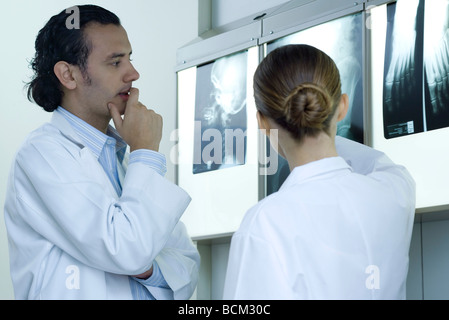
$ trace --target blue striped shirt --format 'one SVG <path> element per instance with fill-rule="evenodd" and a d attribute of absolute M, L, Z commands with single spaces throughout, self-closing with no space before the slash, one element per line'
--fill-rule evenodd
<path fill-rule="evenodd" d="M 121 195 L 121 185 L 118 175 L 117 164 L 122 164 L 124 159 L 127 148 L 127 144 L 113 127 L 109 126 L 106 134 L 98 130 L 63 108 L 59 107 L 54 111 L 59 113 L 68 121 L 87 147 L 92 151 L 105 171 L 111 183 L 119 196 Z M 145 280 L 129 277 L 130 285 L 134 300 L 154 300 L 154 298 L 145 286 L 153 287 L 168 288 L 168 286 L 155 260 L 153 263 L 153 271 L 152 276 Z M 129 164 L 136 162 L 140 162 L 149 166 L 163 176 L 166 174 L 166 161 L 165 156 L 155 151 L 143 149 L 139 149 L 130 153 L 129 158 Z"/>

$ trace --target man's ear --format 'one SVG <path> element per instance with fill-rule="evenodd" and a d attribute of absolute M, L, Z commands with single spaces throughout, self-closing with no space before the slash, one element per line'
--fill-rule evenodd
<path fill-rule="evenodd" d="M 347 95 L 348 94 L 342 94 L 340 102 L 338 108 L 337 113 L 338 111 L 337 121 L 339 121 L 343 120 L 346 116 L 348 111 L 349 105 L 349 99 Z"/>
<path fill-rule="evenodd" d="M 60 61 L 55 64 L 54 68 L 54 72 L 56 76 L 64 87 L 70 90 L 72 90 L 76 88 L 76 81 L 73 75 L 73 70 L 74 72 L 72 65 L 64 61 Z"/>

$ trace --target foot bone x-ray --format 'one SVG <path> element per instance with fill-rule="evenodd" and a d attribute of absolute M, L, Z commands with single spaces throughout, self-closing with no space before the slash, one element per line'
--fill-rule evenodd
<path fill-rule="evenodd" d="M 426 80 L 429 92 L 432 113 L 436 115 L 441 112 L 449 108 L 449 47 L 449 0 L 427 0 L 425 8 L 425 22 L 424 45 L 424 63 Z"/>
<path fill-rule="evenodd" d="M 389 4 L 387 8 L 388 21 L 386 50 L 385 55 L 384 109 L 385 138 L 391 138 L 403 135 L 431 130 L 449 126 L 449 0 L 399 0 L 395 3 Z"/>
<path fill-rule="evenodd" d="M 399 1 L 396 5 L 396 10 L 394 18 L 394 27 L 391 37 L 392 41 L 391 60 L 385 79 L 384 102 L 388 112 L 392 112 L 400 107 L 401 100 L 401 96 L 408 96 L 415 91 L 414 89 L 417 84 L 415 73 L 415 66 L 416 28 L 416 19 L 419 0 L 408 0 L 407 2 Z"/>

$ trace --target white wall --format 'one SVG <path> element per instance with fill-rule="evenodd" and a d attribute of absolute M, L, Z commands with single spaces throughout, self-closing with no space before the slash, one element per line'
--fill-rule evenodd
<path fill-rule="evenodd" d="M 176 115 L 176 76 L 174 70 L 176 59 L 176 50 L 192 40 L 198 35 L 198 0 L 171 0 L 167 1 L 149 0 L 105 0 L 101 1 L 35 0 L 7 1 L 1 0 L 2 14 L 0 21 L 0 35 L 3 43 L 0 52 L 0 87 L 3 93 L 0 103 L 1 112 L 0 117 L 0 149 L 2 155 L 0 159 L 0 206 L 3 213 L 7 177 L 12 159 L 21 142 L 29 132 L 50 119 L 51 114 L 47 113 L 37 106 L 27 101 L 24 85 L 32 74 L 27 64 L 34 54 L 34 42 L 37 34 L 50 17 L 71 6 L 92 3 L 105 7 L 118 15 L 128 33 L 133 49 L 133 62 L 142 77 L 135 84 L 140 90 L 140 100 L 148 107 L 154 109 L 164 117 L 164 131 L 160 151 L 167 155 L 167 178 L 174 181 L 175 177 L 175 167 L 169 159 L 169 153 L 174 143 L 169 141 L 170 133 L 175 129 Z M 0 221 L 0 299 L 14 299 L 9 272 L 9 263 L 6 231 L 2 214 Z"/>
<path fill-rule="evenodd" d="M 252 15 L 258 12 L 272 8 L 285 3 L 289 2 L 291 0 L 243 0 L 212 0 L 212 9 L 211 7 L 212 15 L 212 19 L 211 23 L 213 28 L 217 28 L 235 21 Z"/>

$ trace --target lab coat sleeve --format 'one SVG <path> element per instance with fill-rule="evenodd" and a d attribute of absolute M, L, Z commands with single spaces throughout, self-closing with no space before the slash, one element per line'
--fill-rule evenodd
<path fill-rule="evenodd" d="M 200 257 L 198 252 L 188 235 L 184 224 L 180 221 L 168 241 L 164 248 L 156 258 L 156 261 L 169 287 L 165 288 L 150 286 L 145 286 L 156 300 L 186 300 L 190 299 L 196 287 L 198 279 L 200 261 Z"/>
<path fill-rule="evenodd" d="M 13 191 L 11 195 L 14 199 L 16 214 L 29 224 L 35 231 L 83 264 L 111 273 L 127 275 L 143 273 L 151 267 L 153 261 L 168 241 L 180 217 L 190 202 L 190 197 L 183 190 L 162 177 L 157 172 L 141 163 L 129 164 L 125 178 L 121 197 L 117 200 L 98 179 L 86 174 L 86 168 L 100 164 L 92 157 L 83 157 L 83 149 L 77 154 L 56 139 L 49 137 L 28 141 L 18 154 L 13 168 L 14 176 Z M 104 174 L 100 169 L 98 174 Z"/>
<path fill-rule="evenodd" d="M 415 201 L 416 186 L 414 180 L 408 171 L 404 166 L 395 163 L 384 153 L 367 146 L 345 138 L 337 136 L 335 141 L 338 154 L 351 166 L 354 172 L 368 177 L 378 182 L 384 188 L 391 190 L 405 206 L 415 206 Z"/>
<path fill-rule="evenodd" d="M 282 266 L 274 248 L 265 240 L 244 231 L 235 233 L 232 239 L 223 294 L 223 300 L 263 300 L 292 299 L 291 290 L 285 276 Z"/>

